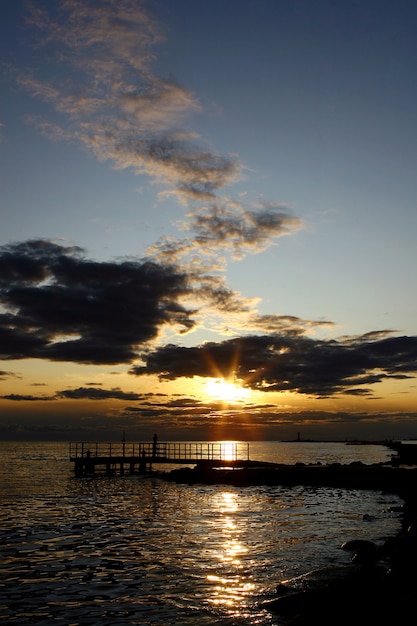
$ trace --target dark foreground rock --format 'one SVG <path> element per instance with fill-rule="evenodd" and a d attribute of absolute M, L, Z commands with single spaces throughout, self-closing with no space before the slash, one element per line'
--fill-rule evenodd
<path fill-rule="evenodd" d="M 271 606 L 267 607 L 270 612 L 279 614 L 285 626 L 399 626 L 415 623 L 415 609 L 416 595 L 415 590 L 409 585 L 405 588 L 399 587 L 397 581 L 391 580 L 388 575 L 383 576 L 376 572 L 372 573 L 368 572 L 337 581 L 333 580 L 319 589 L 291 592 L 271 602 Z"/>
<path fill-rule="evenodd" d="M 278 615 L 285 626 L 395 626 L 414 625 L 417 621 L 417 469 L 388 466 L 384 464 L 370 465 L 356 463 L 349 465 L 312 466 L 300 464 L 292 466 L 279 465 L 236 469 L 214 469 L 204 465 L 191 469 L 184 468 L 165 474 L 165 478 L 183 483 L 230 484 L 241 486 L 271 484 L 290 486 L 297 485 L 324 486 L 373 490 L 398 494 L 404 501 L 402 532 L 379 548 L 369 541 L 346 542 L 341 547 L 352 552 L 351 565 L 344 568 L 334 568 L 319 570 L 278 584 L 276 597 L 262 604 L 263 608 Z"/>
<path fill-rule="evenodd" d="M 390 480 L 388 491 L 396 492 L 405 499 L 403 515 L 402 530 L 398 536 L 389 539 L 379 548 L 372 542 L 365 540 L 346 541 L 341 547 L 352 553 L 351 565 L 344 568 L 332 568 L 319 570 L 279 584 L 277 588 L 277 597 L 263 605 L 271 612 L 280 615 L 286 626 L 398 626 L 417 624 L 417 517 L 416 513 L 417 495 L 414 473 L 412 471 L 397 482 Z M 380 484 L 379 489 L 386 490 L 386 485 Z"/>
<path fill-rule="evenodd" d="M 405 624 L 414 624 L 416 620 L 417 578 L 416 569 L 417 546 L 415 528 L 411 527 L 396 538 L 388 540 L 380 549 L 370 549 L 370 542 L 364 542 L 352 556 L 352 565 L 344 568 L 331 568 L 315 571 L 279 584 L 277 588 L 277 597 L 262 605 L 271 612 L 279 614 L 288 626 L 328 626 L 332 625 L 345 626 L 399 626 Z"/>

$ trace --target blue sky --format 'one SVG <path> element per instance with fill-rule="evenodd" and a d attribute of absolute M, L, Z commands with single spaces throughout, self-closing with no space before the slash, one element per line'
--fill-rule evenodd
<path fill-rule="evenodd" d="M 334 436 L 340 413 L 381 415 L 388 427 L 374 432 L 413 436 L 417 431 L 410 413 L 415 397 L 417 295 L 415 291 L 416 181 L 416 8 L 414 2 L 272 0 L 154 1 L 77 1 L 28 3 L 18 0 L 1 7 L 0 179 L 2 224 L 0 244 L 5 267 L 3 308 L 14 314 L 13 339 L 4 351 L 2 387 L 7 430 L 21 408 L 32 411 L 41 401 L 27 386 L 45 385 L 44 405 L 57 407 L 63 391 L 47 369 L 59 363 L 83 372 L 90 367 L 105 400 L 122 401 L 105 375 L 107 366 L 117 366 L 122 390 L 138 391 L 138 405 L 155 377 L 170 398 L 165 386 L 194 380 L 191 369 L 171 369 L 161 361 L 167 343 L 192 350 L 210 341 L 222 360 L 221 375 L 228 374 L 224 352 L 238 338 L 271 336 L 278 354 L 299 352 L 285 340 L 294 336 L 311 341 L 315 349 L 331 345 L 344 350 L 353 343 L 387 353 L 385 342 L 406 336 L 407 347 L 393 348 L 393 362 L 361 361 L 359 368 L 315 386 L 316 368 L 326 369 L 320 358 L 297 365 L 311 375 L 301 383 L 289 370 L 276 378 L 260 375 L 249 381 L 253 363 L 244 364 L 232 374 L 261 397 L 289 413 L 326 408 L 334 417 L 329 433 Z M 43 349 L 25 351 L 17 341 L 17 330 L 25 332 L 25 341 L 40 340 L 36 324 L 50 325 L 52 311 L 25 311 L 21 300 L 9 293 L 11 260 L 22 254 L 21 242 L 43 241 L 45 270 L 51 242 L 72 259 L 75 253 L 106 266 L 149 260 L 185 273 L 180 296 L 168 306 L 161 292 L 158 310 L 167 306 L 163 320 L 152 319 L 150 335 L 129 337 L 128 350 L 111 358 L 79 356 L 94 332 L 62 320 L 51 330 Z M 126 418 L 125 405 L 105 405 L 102 412 L 82 374 L 70 381 L 83 401 L 92 400 L 94 419 Z M 24 259 L 40 262 L 39 247 L 25 248 Z M 228 415 L 237 437 L 241 417 L 227 406 Z M 30 373 L 34 363 L 45 367 L 43 382 Z M 34 298 L 42 296 L 46 283 L 32 282 Z M 287 417 L 285 433 L 297 428 L 297 417 Z M 280 438 L 275 414 L 266 426 Z M 53 269 L 55 287 L 69 287 Z M 351 434 L 350 420 L 339 431 L 343 438 Z M 27 279 L 18 278 L 17 287 L 27 289 Z M 185 394 L 195 406 L 195 397 L 187 387 Z M 211 407 L 205 416 L 217 415 L 217 407 Z M 202 381 L 209 373 L 197 366 Z"/>

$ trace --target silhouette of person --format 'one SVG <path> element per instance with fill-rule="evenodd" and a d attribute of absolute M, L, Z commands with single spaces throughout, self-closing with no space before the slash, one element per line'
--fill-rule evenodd
<path fill-rule="evenodd" d="M 145 450 L 143 449 L 142 451 L 141 458 L 139 466 L 139 473 L 142 474 L 146 473 L 146 459 Z"/>
<path fill-rule="evenodd" d="M 86 474 L 93 474 L 94 472 L 94 464 L 91 459 L 91 451 L 88 449 L 86 452 L 86 460 L 84 470 Z"/>
<path fill-rule="evenodd" d="M 153 437 L 153 454 L 154 458 L 156 456 L 157 448 L 157 444 L 158 438 L 157 434 L 154 434 Z"/>

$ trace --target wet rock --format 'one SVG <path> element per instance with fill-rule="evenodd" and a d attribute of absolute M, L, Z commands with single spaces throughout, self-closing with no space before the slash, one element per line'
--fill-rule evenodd
<path fill-rule="evenodd" d="M 411 521 L 399 536 L 388 539 L 380 549 L 372 541 L 362 540 L 347 541 L 340 547 L 353 553 L 352 565 L 344 568 L 328 568 L 311 572 L 299 577 L 280 583 L 277 587 L 277 597 L 265 605 L 269 611 L 279 614 L 285 621 L 285 626 L 374 626 L 392 626 L 396 624 L 410 624 L 410 615 L 414 615 L 417 596 L 417 570 L 415 566 L 417 558 L 417 521 Z M 380 565 L 386 561 L 389 565 Z"/>
<path fill-rule="evenodd" d="M 341 548 L 347 551 L 354 552 L 360 549 L 376 549 L 375 545 L 372 541 L 356 539 L 357 540 L 350 540 L 342 543 Z"/>
<path fill-rule="evenodd" d="M 379 557 L 379 552 L 377 546 L 372 541 L 364 540 L 352 540 L 343 543 L 341 546 L 342 549 L 353 553 L 351 559 L 353 563 L 364 565 L 375 565 Z"/>

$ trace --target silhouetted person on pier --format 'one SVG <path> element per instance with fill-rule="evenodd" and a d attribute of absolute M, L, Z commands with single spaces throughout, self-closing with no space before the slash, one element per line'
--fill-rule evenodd
<path fill-rule="evenodd" d="M 141 474 L 145 474 L 146 472 L 146 458 L 145 451 L 143 448 L 141 455 L 141 459 L 139 465 L 139 473 Z"/>
<path fill-rule="evenodd" d="M 158 438 L 157 434 L 154 434 L 153 437 L 153 457 L 156 457 L 157 449 L 157 444 Z"/>
<path fill-rule="evenodd" d="M 94 465 L 91 460 L 91 451 L 88 449 L 86 452 L 86 460 L 84 470 L 85 474 L 94 474 Z"/>

